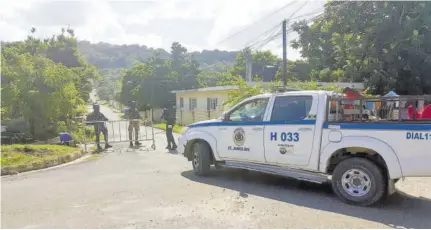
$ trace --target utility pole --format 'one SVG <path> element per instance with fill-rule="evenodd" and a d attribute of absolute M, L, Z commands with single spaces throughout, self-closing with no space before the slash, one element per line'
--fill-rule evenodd
<path fill-rule="evenodd" d="M 282 73 L 283 77 L 283 81 L 285 88 L 287 85 L 287 27 L 287 21 L 285 18 L 282 23 L 282 30 L 283 48 L 283 71 Z"/>
<path fill-rule="evenodd" d="M 252 57 L 251 50 L 247 47 L 245 51 L 245 55 L 244 56 L 246 64 L 246 74 L 245 79 L 248 83 L 252 81 Z"/>

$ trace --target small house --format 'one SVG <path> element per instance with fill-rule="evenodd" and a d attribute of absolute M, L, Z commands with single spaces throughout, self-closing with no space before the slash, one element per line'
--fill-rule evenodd
<path fill-rule="evenodd" d="M 184 125 L 190 124 L 198 121 L 212 119 L 219 117 L 223 112 L 224 109 L 223 102 L 229 98 L 229 94 L 235 91 L 240 87 L 237 86 L 218 86 L 214 87 L 200 88 L 195 89 L 181 90 L 171 91 L 176 94 L 176 106 L 177 110 L 176 115 L 177 119 L 177 123 Z"/>

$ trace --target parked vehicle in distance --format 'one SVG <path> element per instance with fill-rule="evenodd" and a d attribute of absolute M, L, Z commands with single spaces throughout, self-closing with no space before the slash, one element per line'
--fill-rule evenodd
<path fill-rule="evenodd" d="M 342 201 L 356 205 L 367 206 L 375 204 L 395 192 L 395 184 L 399 179 L 407 177 L 431 177 L 431 120 L 404 119 L 392 117 L 395 112 L 393 105 L 397 102 L 398 114 L 401 114 L 401 104 L 414 99 L 418 100 L 427 96 L 415 96 L 393 98 L 389 97 L 351 99 L 331 91 L 295 91 L 291 92 L 258 95 L 244 100 L 217 119 L 194 123 L 188 127 L 179 139 L 178 151 L 192 162 L 193 170 L 197 175 L 204 176 L 210 172 L 210 166 L 237 168 L 284 176 L 317 183 L 331 182 L 334 191 Z M 366 104 L 375 103 L 375 112 L 370 113 L 370 109 L 363 109 Z M 377 117 L 383 113 L 387 117 Z"/>

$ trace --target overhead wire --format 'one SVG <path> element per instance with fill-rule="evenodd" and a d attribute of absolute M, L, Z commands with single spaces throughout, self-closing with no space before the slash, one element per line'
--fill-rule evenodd
<path fill-rule="evenodd" d="M 261 34 L 258 38 L 246 43 L 245 47 L 248 47 L 253 50 L 256 50 L 261 48 L 270 42 L 275 40 L 281 37 L 282 35 L 281 27 L 281 23 L 277 23 L 275 26 Z M 307 3 L 306 1 L 305 3 L 300 6 L 295 12 L 291 14 L 288 20 L 295 20 L 301 18 L 307 17 L 312 15 L 319 14 L 315 16 L 305 20 L 307 24 L 319 18 L 324 15 L 325 8 L 326 9 L 334 9 L 339 8 L 345 5 L 351 3 L 349 2 L 345 2 L 341 4 L 333 6 L 326 7 L 321 9 L 320 10 L 305 14 L 294 17 L 293 16 L 303 8 Z M 294 28 L 288 28 L 286 32 L 292 32 Z M 297 35 L 295 39 L 298 37 Z"/>
<path fill-rule="evenodd" d="M 344 2 L 344 3 L 334 6 L 327 7 L 322 10 L 316 11 L 306 14 L 295 17 L 291 17 L 302 8 L 305 4 L 302 5 L 297 11 L 292 14 L 289 20 L 291 20 L 305 17 L 319 13 L 319 14 L 306 20 L 306 22 L 307 24 L 319 18 L 324 15 L 324 10 L 327 9 L 336 9 L 346 5 L 347 4 L 351 3 L 349 2 Z M 280 37 L 281 37 L 282 33 L 275 37 L 267 41 L 266 43 L 263 43 L 264 45 L 257 46 L 260 48 L 267 44 L 268 43 Z M 293 28 L 289 28 L 286 32 L 292 32 L 293 30 Z M 279 45 L 278 44 L 277 48 L 281 47 L 282 45 L 283 44 Z M 299 36 L 297 36 L 293 39 L 295 39 Z"/>
<path fill-rule="evenodd" d="M 247 26 L 231 35 L 221 41 L 216 44 L 219 45 L 234 37 L 244 31 L 251 27 L 268 18 L 279 12 L 284 9 L 296 3 L 298 1 L 297 0 L 290 2 L 283 6 L 275 11 L 274 11 L 269 14 L 268 14 L 262 18 Z"/>
<path fill-rule="evenodd" d="M 264 46 L 272 41 L 273 41 L 283 35 L 283 31 L 281 31 L 275 34 L 276 35 L 271 36 L 264 40 L 259 43 L 259 41 L 254 44 L 254 46 L 251 46 L 250 49 L 255 50 L 262 48 Z M 289 16 L 288 21 L 291 18 L 305 6 L 308 2 L 304 2 L 304 4 L 303 4 Z"/>
<path fill-rule="evenodd" d="M 253 41 L 251 41 L 245 46 L 248 47 L 254 47 L 262 43 L 263 42 L 269 41 L 277 37 L 282 33 L 281 24 L 282 23 L 278 23 L 277 27 L 273 29 L 268 33 L 266 33 L 263 35 L 262 35 L 257 39 Z"/>

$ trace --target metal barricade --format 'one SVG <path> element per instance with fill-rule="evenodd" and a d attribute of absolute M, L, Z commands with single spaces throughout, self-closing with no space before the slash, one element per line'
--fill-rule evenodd
<path fill-rule="evenodd" d="M 99 135 L 100 139 L 99 143 L 102 144 L 106 143 L 104 137 L 103 130 L 106 130 L 108 139 L 107 143 L 111 144 L 120 143 L 127 143 L 131 141 L 133 142 L 137 141 L 142 142 L 151 142 L 151 147 L 154 151 L 156 149 L 155 142 L 155 134 L 153 124 L 153 122 L 148 120 L 143 121 L 138 119 L 132 120 L 120 120 L 98 121 L 86 121 L 83 128 L 84 138 L 84 145 L 86 153 L 87 151 L 87 145 L 96 144 L 96 132 L 99 131 Z M 133 123 L 136 123 L 139 128 L 137 135 L 138 138 L 136 138 L 136 132 Z M 132 128 L 131 133 L 131 138 L 130 138 L 129 128 Z M 92 129 L 91 133 L 88 127 Z M 95 128 L 99 125 L 99 129 Z"/>

